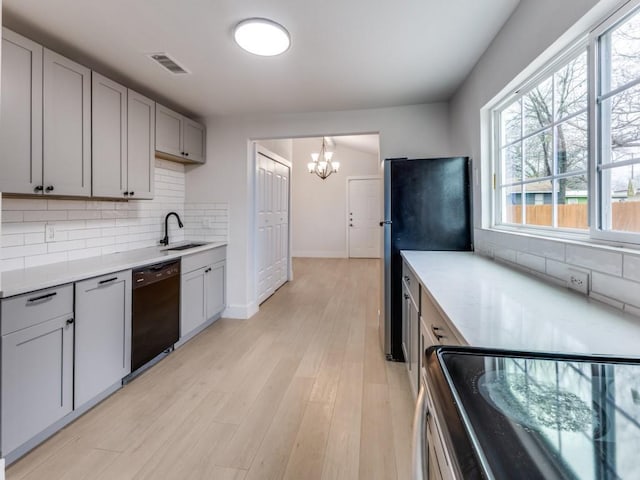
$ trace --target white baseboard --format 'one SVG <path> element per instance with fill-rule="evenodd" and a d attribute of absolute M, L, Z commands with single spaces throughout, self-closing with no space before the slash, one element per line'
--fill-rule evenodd
<path fill-rule="evenodd" d="M 258 312 L 258 305 L 254 302 L 246 305 L 228 305 L 222 314 L 222 317 L 226 318 L 235 319 L 246 319 L 250 318 Z"/>
<path fill-rule="evenodd" d="M 347 251 L 292 251 L 292 257 L 323 258 L 347 258 L 348 256 Z"/>

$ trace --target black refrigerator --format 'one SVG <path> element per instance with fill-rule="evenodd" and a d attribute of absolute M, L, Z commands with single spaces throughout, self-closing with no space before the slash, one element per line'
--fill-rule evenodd
<path fill-rule="evenodd" d="M 384 328 L 380 328 L 381 340 L 388 360 L 402 361 L 402 265 L 401 250 L 469 251 L 473 249 L 472 238 L 472 204 L 470 158 L 465 157 L 415 159 L 401 158 L 386 159 L 384 164 L 385 220 L 381 223 L 384 227 L 384 290 L 382 311 L 384 315 Z"/>

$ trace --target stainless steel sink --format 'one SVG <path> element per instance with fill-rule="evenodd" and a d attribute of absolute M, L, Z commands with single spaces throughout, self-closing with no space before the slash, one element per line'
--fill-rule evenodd
<path fill-rule="evenodd" d="M 164 249 L 166 251 L 178 251 L 185 250 L 198 247 L 203 246 L 207 244 L 206 242 L 193 242 L 185 244 L 178 246 L 172 247 Z"/>

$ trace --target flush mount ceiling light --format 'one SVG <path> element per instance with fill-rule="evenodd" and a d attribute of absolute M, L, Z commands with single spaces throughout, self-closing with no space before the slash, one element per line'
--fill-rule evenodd
<path fill-rule="evenodd" d="M 234 36 L 236 43 L 245 50 L 251 53 L 262 56 L 273 56 L 278 55 L 286 51 L 290 45 L 290 37 L 288 32 L 284 27 L 277 23 L 268 19 L 262 18 L 251 18 L 241 22 L 235 27 Z"/>

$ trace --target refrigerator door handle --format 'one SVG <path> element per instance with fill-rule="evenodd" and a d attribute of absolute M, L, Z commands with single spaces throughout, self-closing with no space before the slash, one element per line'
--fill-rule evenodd
<path fill-rule="evenodd" d="M 379 222 L 379 226 L 390 225 L 392 224 L 392 221 L 388 220 L 384 220 L 384 221 Z"/>

